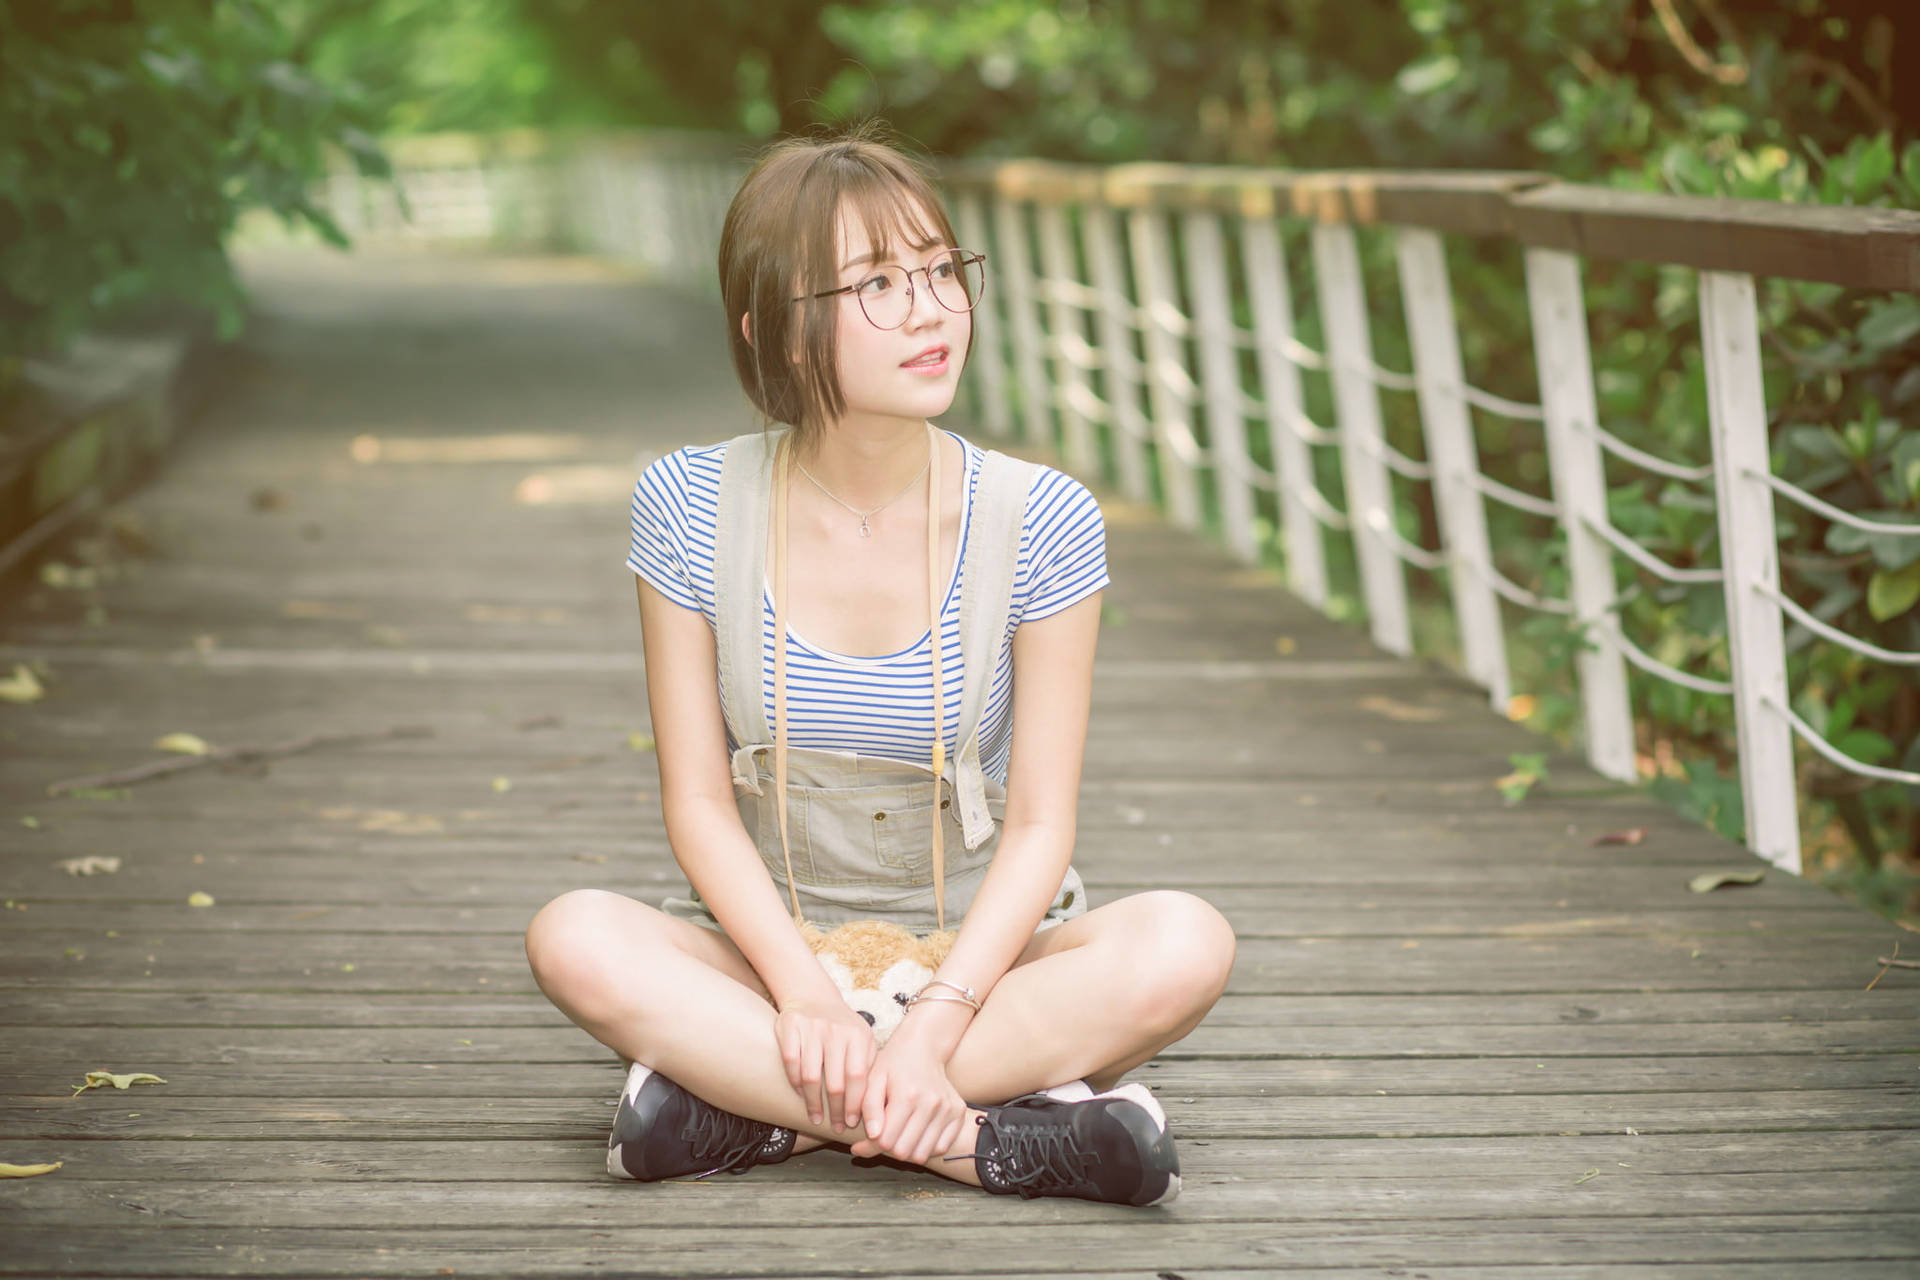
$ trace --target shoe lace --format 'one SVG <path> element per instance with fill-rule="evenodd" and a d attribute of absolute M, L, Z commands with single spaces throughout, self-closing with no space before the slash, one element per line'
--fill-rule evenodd
<path fill-rule="evenodd" d="M 1024 1198 L 1087 1184 L 1099 1159 L 1099 1153 L 1075 1146 L 1070 1126 L 1065 1123 L 1000 1125 L 983 1116 L 979 1124 L 993 1129 L 998 1147 L 997 1154 L 989 1158 L 1008 1184 Z"/>
<path fill-rule="evenodd" d="M 725 1171 L 739 1173 L 753 1167 L 772 1130 L 771 1125 L 710 1106 L 701 1106 L 694 1108 L 681 1133 L 682 1140 L 687 1142 L 694 1160 L 714 1163 L 705 1173 Z"/>

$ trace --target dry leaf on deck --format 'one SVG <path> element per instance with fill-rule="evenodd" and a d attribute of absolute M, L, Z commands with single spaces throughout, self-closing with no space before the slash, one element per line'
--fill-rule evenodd
<path fill-rule="evenodd" d="M 1649 834 L 1648 828 L 1638 827 L 1606 833 L 1596 837 L 1590 841 L 1590 846 L 1623 845 L 1633 846 L 1643 843 Z"/>
<path fill-rule="evenodd" d="M 1398 722 L 1417 723 L 1433 722 L 1444 718 L 1445 712 L 1439 709 L 1415 705 L 1382 695 L 1370 695 L 1359 700 L 1360 708 Z"/>
<path fill-rule="evenodd" d="M 61 861 L 54 864 L 74 876 L 89 876 L 97 874 L 109 874 L 117 872 L 121 864 L 121 858 L 112 856 L 90 855 Z"/>
<path fill-rule="evenodd" d="M 209 754 L 212 749 L 205 740 L 191 733 L 177 732 L 162 736 L 153 743 L 153 748 L 183 754 L 201 756 Z"/>
<path fill-rule="evenodd" d="M 637 732 L 630 732 L 627 739 L 627 744 L 631 750 L 638 752 L 650 751 L 655 748 L 655 739 L 649 735 Z M 928 701 L 931 702 L 931 694 Z"/>
<path fill-rule="evenodd" d="M 1765 868 L 1757 868 L 1752 870 L 1711 872 L 1698 875 L 1689 880 L 1689 889 L 1695 893 L 1705 893 L 1724 886 L 1754 885 L 1760 882 L 1765 876 Z"/>
<path fill-rule="evenodd" d="M 44 689 L 32 670 L 22 664 L 15 664 L 12 676 L 0 680 L 0 701 L 23 703 L 35 701 L 44 696 Z"/>
<path fill-rule="evenodd" d="M 0 1178 L 20 1178 L 36 1176 L 51 1172 L 63 1166 L 63 1161 L 30 1165 L 18 1165 L 7 1163 L 0 1163 Z"/>
<path fill-rule="evenodd" d="M 193 907 L 210 907 L 216 904 L 213 896 L 201 891 L 195 891 L 189 895 L 188 904 Z"/>
<path fill-rule="evenodd" d="M 165 1084 L 165 1080 L 151 1073 L 137 1072 L 118 1074 L 103 1069 L 87 1071 L 84 1084 L 73 1086 L 74 1094 L 98 1087 L 111 1086 L 122 1091 L 136 1084 Z"/>

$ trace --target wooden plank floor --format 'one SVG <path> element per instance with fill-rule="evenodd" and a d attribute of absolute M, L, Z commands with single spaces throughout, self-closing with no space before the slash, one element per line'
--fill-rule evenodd
<path fill-rule="evenodd" d="M 1164 1099 L 1182 1147 L 1186 1194 L 1162 1211 L 1005 1199 L 829 1152 L 708 1184 L 645 1187 L 608 1180 L 601 1161 L 619 1065 L 543 1002 L 527 974 L 519 933 L 542 901 L 578 885 L 659 898 L 677 878 L 660 831 L 653 760 L 627 744 L 648 727 L 624 539 L 635 462 L 747 427 L 709 309 L 582 261 L 296 257 L 252 262 L 265 313 L 216 411 L 157 483 L 128 504 L 153 546 L 96 591 L 13 601 L 0 624 L 0 662 L 48 660 L 46 699 L 1 709 L 0 1162 L 65 1161 L 54 1175 L 0 1183 L 0 1273 L 24 1275 L 1104 1275 L 1910 1277 L 1920 1271 L 1920 972 L 1894 970 L 1865 991 L 1900 932 L 1789 876 L 1702 897 L 1686 890 L 1693 873 L 1753 865 L 1745 852 L 1557 756 L 1546 788 L 1512 809 L 1491 788 L 1511 751 L 1540 748 L 1456 678 L 1384 656 L 1215 550 L 1104 494 L 1114 583 L 1100 651 L 1078 861 L 1098 901 L 1156 884 L 1193 886 L 1227 911 L 1243 939 L 1231 991 L 1204 1027 L 1138 1074 Z M 434 735 L 313 751 L 252 775 L 207 769 L 106 797 L 47 799 L 49 781 L 144 762 L 158 735 L 189 730 L 220 746 L 412 724 Z M 69 1093 L 98 1068 L 159 1073 L 166 1085 Z M 89 854 L 122 858 L 117 874 L 71 877 L 55 864 Z M 1595 848 L 1597 834 L 1645 826 L 1644 844 Z"/>

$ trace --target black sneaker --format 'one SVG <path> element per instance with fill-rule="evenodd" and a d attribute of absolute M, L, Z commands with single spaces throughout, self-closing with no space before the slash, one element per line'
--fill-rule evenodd
<path fill-rule="evenodd" d="M 699 1099 L 663 1075 L 635 1062 L 628 1074 L 608 1142 L 607 1169 L 613 1177 L 646 1181 L 703 1176 L 724 1170 L 737 1174 L 757 1165 L 778 1163 L 791 1155 L 797 1136 L 794 1131 L 726 1112 Z"/>
<path fill-rule="evenodd" d="M 975 1167 L 985 1189 L 998 1194 L 1016 1194 L 1022 1197 L 1067 1196 L 1102 1202 L 1145 1206 L 1167 1202 L 1179 1194 L 1179 1163 L 1162 1109 L 1144 1085 L 1130 1084 L 1081 1101 L 1064 1101 L 1041 1094 L 1029 1094 L 1001 1106 L 986 1107 L 977 1124 Z"/>

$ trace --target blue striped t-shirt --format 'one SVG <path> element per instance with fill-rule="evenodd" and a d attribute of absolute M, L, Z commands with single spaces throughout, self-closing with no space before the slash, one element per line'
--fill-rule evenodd
<path fill-rule="evenodd" d="M 790 745 L 852 751 L 921 764 L 931 755 L 931 632 L 900 652 L 876 656 L 844 656 L 808 642 L 790 624 L 787 664 Z M 1057 613 L 1107 585 L 1104 520 L 1095 499 L 1083 484 L 1056 469 L 1041 466 L 1027 497 L 1007 630 L 999 648 L 981 730 L 983 771 L 1005 786 L 1011 741 L 1012 635 L 1020 623 Z M 650 463 L 636 485 L 631 511 L 632 538 L 627 565 L 670 600 L 715 622 L 714 548 L 720 478 L 726 447 L 724 443 L 681 448 Z M 960 586 L 983 450 L 950 431 L 965 451 L 966 497 L 958 552 L 943 608 L 946 751 L 955 754 L 964 671 L 958 629 Z M 768 726 L 774 727 L 772 599 L 763 582 L 763 686 Z"/>

